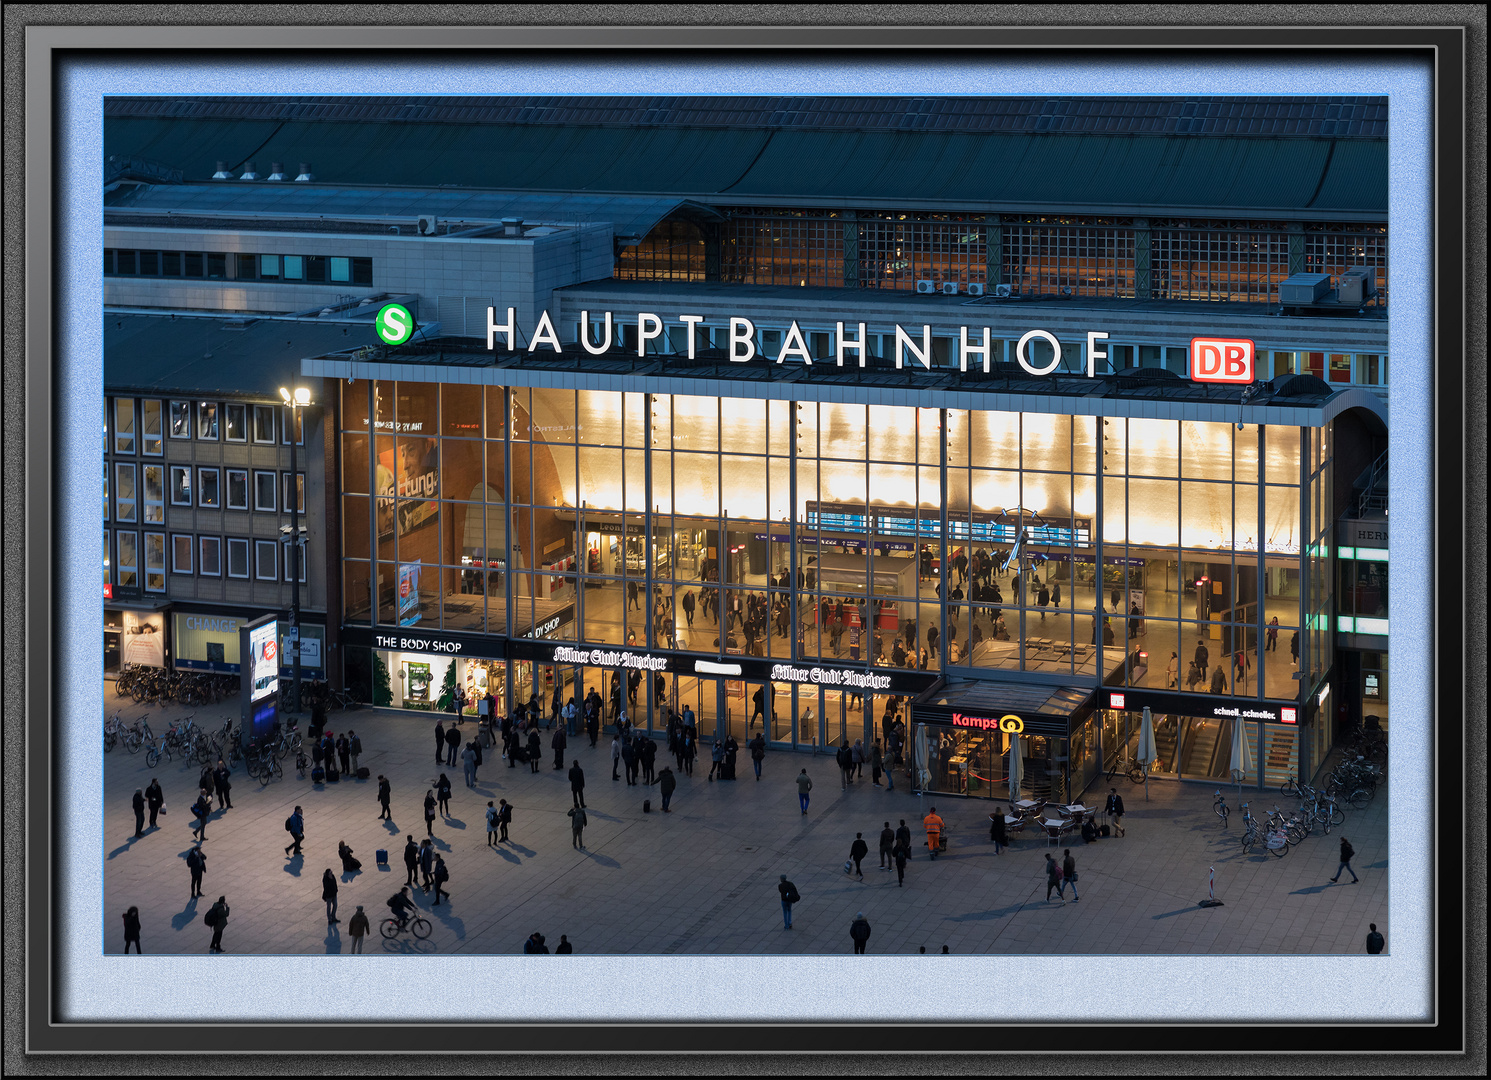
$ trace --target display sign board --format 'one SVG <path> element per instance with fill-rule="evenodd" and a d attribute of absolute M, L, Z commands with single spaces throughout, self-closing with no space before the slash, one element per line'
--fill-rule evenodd
<path fill-rule="evenodd" d="M 913 721 L 933 726 L 958 728 L 974 731 L 1001 731 L 1006 737 L 1018 734 L 1065 738 L 1091 714 L 1091 708 L 1085 704 L 1069 715 L 1047 715 L 998 709 L 973 709 L 943 705 L 918 705 L 912 708 Z"/>
<path fill-rule="evenodd" d="M 251 691 L 251 701 L 257 701 L 277 691 L 279 669 L 278 620 L 273 620 L 248 628 L 248 655 L 252 682 Z"/>
<path fill-rule="evenodd" d="M 1249 339 L 1207 338 L 1191 338 L 1190 347 L 1190 376 L 1195 381 L 1217 383 L 1250 384 L 1255 380 L 1255 343 Z"/>
<path fill-rule="evenodd" d="M 1295 702 L 1269 701 L 1221 695 L 1175 693 L 1130 688 L 1122 691 L 1105 689 L 1101 691 L 1102 707 L 1133 712 L 1149 707 L 1153 712 L 1171 715 L 1223 719 L 1261 720 L 1278 723 L 1294 723 L 1298 706 Z"/>
<path fill-rule="evenodd" d="M 240 650 L 239 631 L 243 620 L 239 616 L 192 614 L 176 612 L 174 618 L 175 666 L 180 669 L 238 674 L 240 670 Z"/>
<path fill-rule="evenodd" d="M 364 647 L 378 650 L 495 659 L 502 659 L 506 654 L 506 638 L 473 634 L 463 634 L 424 629 L 413 630 L 389 628 L 372 628 L 365 626 L 344 626 L 338 631 L 341 647 Z"/>

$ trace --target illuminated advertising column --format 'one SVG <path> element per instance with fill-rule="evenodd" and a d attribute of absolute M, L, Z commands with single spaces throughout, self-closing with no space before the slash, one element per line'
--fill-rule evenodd
<path fill-rule="evenodd" d="M 276 721 L 279 702 L 279 621 L 276 615 L 266 615 L 240 627 L 241 738 L 246 746 L 266 736 Z"/>

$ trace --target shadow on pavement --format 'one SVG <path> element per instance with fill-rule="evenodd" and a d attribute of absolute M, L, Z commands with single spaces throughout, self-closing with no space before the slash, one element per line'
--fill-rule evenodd
<path fill-rule="evenodd" d="M 184 929 L 196 920 L 197 904 L 197 898 L 192 896 L 184 910 L 173 916 L 171 920 L 171 926 L 173 930 L 180 931 Z"/>
<path fill-rule="evenodd" d="M 527 848 L 515 842 L 509 840 L 505 842 L 514 850 L 526 857 L 534 857 L 537 853 L 535 850 Z"/>
<path fill-rule="evenodd" d="M 422 941 L 411 937 L 400 937 L 391 939 L 383 938 L 382 945 L 383 953 L 391 955 L 429 955 L 436 952 L 436 945 L 427 939 Z"/>
<path fill-rule="evenodd" d="M 299 877 L 304 865 L 304 859 L 303 855 L 297 855 L 290 858 L 283 868 L 284 872 Z"/>
<path fill-rule="evenodd" d="M 134 846 L 135 841 L 146 839 L 142 836 L 132 836 L 127 840 L 121 844 L 108 854 L 111 859 L 116 855 L 122 855 L 127 851 Z"/>
<path fill-rule="evenodd" d="M 445 824 L 456 829 L 465 830 L 467 826 L 464 820 L 447 816 L 445 819 Z"/>
<path fill-rule="evenodd" d="M 521 860 L 518 856 L 499 845 L 495 845 L 492 849 L 502 856 L 504 860 L 514 865 L 521 865 Z"/>
<path fill-rule="evenodd" d="M 432 907 L 429 912 L 429 917 L 438 921 L 446 928 L 451 930 L 460 941 L 465 939 L 465 930 L 464 921 L 451 913 L 450 904 L 448 900 L 438 907 Z"/>
<path fill-rule="evenodd" d="M 1312 895 L 1322 893 L 1336 883 L 1327 882 L 1320 885 L 1298 889 L 1293 891 L 1290 895 Z"/>
<path fill-rule="evenodd" d="M 986 921 L 1010 916 L 1025 909 L 1027 903 L 1022 903 L 998 909 L 994 909 L 978 912 L 972 912 L 958 916 L 948 916 L 945 921 L 954 922 L 969 922 Z"/>
<path fill-rule="evenodd" d="M 341 875 L 340 879 L 343 884 L 352 882 L 355 878 L 363 872 L 360 868 L 359 870 L 351 871 L 344 870 Z"/>
<path fill-rule="evenodd" d="M 1157 920 L 1176 916 L 1181 914 L 1208 910 L 1196 904 L 1181 909 L 1152 916 L 1152 920 Z"/>
<path fill-rule="evenodd" d="M 342 953 L 342 943 L 339 928 L 337 924 L 329 924 L 327 935 L 325 939 L 326 953 L 334 955 Z"/>
<path fill-rule="evenodd" d="M 400 830 L 396 823 L 391 819 L 384 819 L 382 823 L 384 828 L 392 835 L 396 836 L 399 834 Z"/>
<path fill-rule="evenodd" d="M 583 849 L 583 853 L 598 864 L 606 867 L 619 869 L 621 864 L 617 861 L 607 856 L 591 851 L 588 849 Z"/>

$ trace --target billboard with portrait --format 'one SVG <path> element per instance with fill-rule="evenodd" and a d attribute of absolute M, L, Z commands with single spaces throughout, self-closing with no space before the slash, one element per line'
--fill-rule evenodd
<path fill-rule="evenodd" d="M 249 629 L 249 650 L 252 684 L 251 701 L 257 701 L 277 691 L 278 681 L 278 621 L 270 621 Z"/>
<path fill-rule="evenodd" d="M 400 437 L 396 447 L 379 452 L 375 473 L 379 541 L 390 539 L 396 531 L 401 537 L 435 520 L 438 508 L 439 488 L 438 450 L 435 439 L 427 437 Z"/>

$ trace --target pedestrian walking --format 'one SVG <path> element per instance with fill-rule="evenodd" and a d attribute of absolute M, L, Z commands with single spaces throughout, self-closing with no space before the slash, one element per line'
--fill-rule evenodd
<path fill-rule="evenodd" d="M 192 830 L 198 841 L 205 841 L 205 827 L 212 809 L 210 796 L 206 790 L 202 790 L 197 801 L 191 806 L 191 812 L 195 820 Z"/>
<path fill-rule="evenodd" d="M 859 880 L 863 881 L 863 876 L 861 863 L 863 858 L 868 854 L 868 846 L 864 840 L 862 833 L 857 832 L 855 842 L 851 845 L 850 858 L 853 863 L 855 873 Z"/>
<path fill-rule="evenodd" d="M 442 720 L 437 720 L 435 731 L 436 753 L 436 763 L 443 763 L 446 746 L 445 741 L 445 728 Z"/>
<path fill-rule="evenodd" d="M 1377 955 L 1383 952 L 1385 945 L 1385 940 L 1382 934 L 1378 931 L 1375 923 L 1370 923 L 1369 928 L 1369 933 L 1366 938 L 1366 953 L 1373 955 Z M 128 942 L 128 932 L 125 938 Z"/>
<path fill-rule="evenodd" d="M 350 728 L 347 734 L 350 757 L 351 771 L 354 775 L 358 772 L 359 766 L 359 759 L 362 752 L 362 746 L 360 738 Z"/>
<path fill-rule="evenodd" d="M 855 918 L 850 927 L 850 935 L 854 943 L 854 954 L 864 954 L 866 950 L 866 945 L 871 933 L 871 928 L 862 911 L 857 913 Z"/>
<path fill-rule="evenodd" d="M 584 807 L 574 807 L 567 812 L 571 820 L 572 838 L 572 846 L 578 849 L 583 849 L 583 829 L 589 821 Z"/>
<path fill-rule="evenodd" d="M 1340 841 L 1340 864 L 1334 876 L 1330 879 L 1333 883 L 1338 881 L 1340 874 L 1344 869 L 1352 874 L 1352 883 L 1357 883 L 1359 880 L 1350 864 L 1355 852 L 1347 839 L 1343 836 Z"/>
<path fill-rule="evenodd" d="M 351 953 L 362 953 L 364 937 L 370 932 L 370 921 L 362 905 L 357 905 L 356 911 L 349 922 L 348 929 L 352 939 Z"/>
<path fill-rule="evenodd" d="M 904 849 L 909 859 L 911 852 L 911 832 L 904 819 L 898 819 L 899 821 L 895 836 L 895 847 Z"/>
<path fill-rule="evenodd" d="M 499 814 L 498 821 L 500 832 L 499 841 L 504 842 L 508 841 L 508 827 L 512 819 L 512 806 L 503 798 L 499 803 Z"/>
<path fill-rule="evenodd" d="M 206 863 L 205 855 L 199 846 L 195 846 L 187 853 L 186 861 L 190 876 L 191 886 L 190 897 L 197 898 L 202 897 L 202 878 L 205 873 Z"/>
<path fill-rule="evenodd" d="M 493 802 L 489 800 L 485 814 L 487 837 L 487 847 L 495 846 L 498 827 L 498 812 Z"/>
<path fill-rule="evenodd" d="M 381 773 L 378 777 L 378 784 L 377 799 L 381 807 L 380 820 L 391 820 L 391 785 L 389 780 Z"/>
<path fill-rule="evenodd" d="M 898 887 L 903 887 L 906 865 L 909 858 L 909 847 L 897 845 L 894 849 L 894 860 L 898 878 Z"/>
<path fill-rule="evenodd" d="M 847 790 L 848 785 L 852 778 L 853 769 L 852 760 L 852 753 L 846 739 L 836 750 L 835 757 L 837 766 L 840 772 L 841 780 L 841 790 Z"/>
<path fill-rule="evenodd" d="M 991 821 L 990 838 L 994 845 L 996 857 L 1002 853 L 1002 848 L 1008 844 L 1005 817 L 1001 807 L 996 806 L 995 810 L 990 816 Z"/>
<path fill-rule="evenodd" d="M 551 747 L 554 752 L 554 758 L 553 769 L 558 770 L 563 769 L 565 751 L 567 747 L 567 736 L 563 726 L 556 726 L 551 737 Z"/>
<path fill-rule="evenodd" d="M 141 923 L 137 906 L 131 906 L 123 915 L 125 954 L 129 954 L 131 944 L 134 944 L 136 955 L 141 955 L 140 938 Z"/>
<path fill-rule="evenodd" d="M 135 816 L 135 828 L 134 837 L 139 838 L 143 836 L 146 805 L 146 800 L 142 789 L 137 789 L 133 797 L 133 808 Z"/>
<path fill-rule="evenodd" d="M 863 768 L 866 758 L 865 752 L 862 744 L 862 740 L 856 739 L 852 749 L 851 758 L 854 768 L 854 779 L 862 779 Z"/>
<path fill-rule="evenodd" d="M 338 884 L 331 868 L 326 868 L 323 877 L 323 899 L 325 901 L 328 926 L 340 921 L 336 916 L 337 904 Z"/>
<path fill-rule="evenodd" d="M 1122 798 L 1115 788 L 1110 788 L 1110 793 L 1106 800 L 1105 811 L 1109 819 L 1110 831 L 1118 837 L 1126 834 L 1120 822 L 1125 812 Z"/>
<path fill-rule="evenodd" d="M 792 906 L 802 899 L 795 885 L 787 879 L 787 875 L 781 874 L 778 886 L 782 907 L 784 922 L 784 929 L 788 930 L 792 929 Z"/>
<path fill-rule="evenodd" d="M 1291 659 L 1293 666 L 1298 667 L 1299 655 L 1299 633 L 1296 629 L 1291 635 L 1290 644 Z"/>
<path fill-rule="evenodd" d="M 657 750 L 657 744 L 650 738 L 642 738 L 639 756 L 643 782 L 649 785 L 653 783 L 655 779 L 654 769 Z"/>
<path fill-rule="evenodd" d="M 879 839 L 880 868 L 887 871 L 891 869 L 895 844 L 895 835 L 888 822 L 886 821 Z"/>
<path fill-rule="evenodd" d="M 436 783 L 435 790 L 440 816 L 450 818 L 450 800 L 452 785 L 447 775 L 442 772 Z"/>
<path fill-rule="evenodd" d="M 1194 655 L 1194 660 L 1202 680 L 1206 678 L 1207 670 L 1209 663 L 1209 651 L 1203 640 L 1198 639 L 1197 646 Z"/>
<path fill-rule="evenodd" d="M 285 819 L 285 831 L 290 834 L 290 846 L 285 849 L 285 854 L 298 858 L 300 854 L 300 845 L 305 839 L 305 816 L 297 805 L 295 812 Z"/>
<path fill-rule="evenodd" d="M 931 806 L 923 821 L 927 837 L 927 845 L 932 859 L 936 858 L 941 848 L 941 840 L 944 822 L 937 813 L 936 806 Z"/>
<path fill-rule="evenodd" d="M 461 740 L 460 730 L 455 722 L 445 732 L 445 738 L 447 754 L 445 764 L 450 768 L 454 768 Z"/>
<path fill-rule="evenodd" d="M 434 852 L 432 841 L 428 838 L 420 844 L 419 855 L 419 865 L 421 876 L 421 887 L 427 895 L 433 884 Z"/>
<path fill-rule="evenodd" d="M 427 827 L 427 836 L 433 838 L 433 825 L 436 815 L 436 801 L 433 789 L 427 789 L 427 793 L 424 799 L 424 817 Z"/>
<path fill-rule="evenodd" d="M 419 846 L 411 835 L 407 835 L 403 857 L 407 872 L 406 885 L 411 886 L 415 885 L 415 876 L 419 860 Z"/>
<path fill-rule="evenodd" d="M 804 767 L 796 780 L 802 816 L 807 814 L 812 786 L 812 782 Z"/>
<path fill-rule="evenodd" d="M 153 777 L 144 792 L 145 798 L 149 811 L 149 827 L 157 828 L 157 816 L 164 804 L 164 796 L 158 780 Z"/>
<path fill-rule="evenodd" d="M 622 758 L 622 745 L 619 730 L 614 737 L 611 746 L 611 755 L 613 766 L 613 773 L 612 777 L 613 781 L 619 781 L 620 777 L 618 773 Z"/>
<path fill-rule="evenodd" d="M 1075 860 L 1069 848 L 1063 850 L 1062 879 L 1058 887 L 1058 894 L 1064 897 L 1064 890 L 1067 885 L 1072 886 L 1073 896 L 1073 902 L 1077 902 L 1079 898 L 1076 888 L 1077 874 Z"/>
<path fill-rule="evenodd" d="M 1060 887 L 1063 873 L 1061 865 L 1057 863 L 1053 856 L 1048 853 L 1046 859 L 1047 888 L 1046 901 L 1050 903 L 1052 890 L 1056 890 L 1061 903 L 1065 904 L 1065 899 L 1060 894 Z"/>
<path fill-rule="evenodd" d="M 219 809 L 232 809 L 230 772 L 223 759 L 219 758 L 217 762 L 217 766 L 212 775 L 214 787 Z"/>
<path fill-rule="evenodd" d="M 462 754 L 463 769 L 465 784 L 468 788 L 473 788 L 475 784 L 476 751 L 473 744 L 468 744 Z"/>
<path fill-rule="evenodd" d="M 1270 619 L 1267 629 L 1265 651 L 1277 651 L 1279 627 L 1279 620 L 1277 614 Z"/>
<path fill-rule="evenodd" d="M 1172 689 L 1178 689 L 1179 669 L 1178 653 L 1172 651 L 1167 668 L 1167 688 Z"/>
<path fill-rule="evenodd" d="M 435 890 L 435 897 L 432 906 L 439 906 L 442 894 L 449 903 L 450 895 L 444 888 L 445 884 L 449 879 L 449 874 L 442 856 L 437 855 L 434 862 L 433 879 Z"/>
<path fill-rule="evenodd" d="M 659 774 L 656 781 L 659 787 L 662 798 L 661 810 L 665 813 L 670 813 L 670 802 L 677 785 L 675 776 L 671 769 L 665 766 Z"/>
<path fill-rule="evenodd" d="M 222 954 L 221 939 L 228 920 L 230 909 L 225 900 L 225 896 L 221 896 L 204 917 L 205 924 L 214 929 L 209 951 Z"/>

